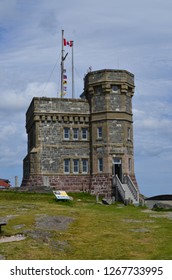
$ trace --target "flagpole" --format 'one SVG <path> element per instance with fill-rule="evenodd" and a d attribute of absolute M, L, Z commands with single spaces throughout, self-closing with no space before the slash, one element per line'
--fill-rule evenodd
<path fill-rule="evenodd" d="M 64 67 L 64 55 L 63 57 L 64 51 L 64 30 L 62 30 L 62 42 L 61 57 L 61 99 L 63 97 L 64 93 L 63 81 Z"/>
<path fill-rule="evenodd" d="M 72 41 L 72 97 L 73 99 L 75 94 L 74 89 L 74 41 Z"/>

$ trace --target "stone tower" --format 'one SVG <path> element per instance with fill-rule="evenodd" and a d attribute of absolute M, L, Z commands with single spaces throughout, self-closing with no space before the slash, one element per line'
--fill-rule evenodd
<path fill-rule="evenodd" d="M 80 99 L 34 97 L 26 113 L 26 129 L 28 136 L 28 152 L 23 163 L 23 176 L 22 187 L 29 188 L 41 188 L 41 186 L 47 186 L 54 189 L 70 191 L 85 191 L 102 194 L 109 196 L 114 196 L 123 200 L 130 199 L 135 203 L 138 203 L 139 192 L 135 178 L 134 168 L 133 139 L 132 100 L 134 92 L 134 75 L 125 70 L 104 70 L 89 72 L 84 79 L 84 91 Z"/>
<path fill-rule="evenodd" d="M 92 190 L 97 189 L 98 192 L 103 192 L 105 188 L 109 195 L 115 191 L 112 185 L 112 177 L 117 175 L 122 184 L 126 179 L 125 175 L 129 175 L 133 182 L 137 186 L 135 178 L 134 167 L 133 142 L 133 129 L 132 106 L 132 99 L 134 92 L 134 75 L 124 70 L 100 70 L 98 71 L 89 72 L 85 77 L 84 91 L 90 107 L 90 144 L 91 156 L 90 160 L 92 185 L 91 186 Z"/>

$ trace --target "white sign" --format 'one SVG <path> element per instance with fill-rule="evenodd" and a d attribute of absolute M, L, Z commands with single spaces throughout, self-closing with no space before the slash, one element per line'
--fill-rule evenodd
<path fill-rule="evenodd" d="M 58 200 L 70 200 L 70 198 L 65 191 L 53 191 L 54 194 Z"/>

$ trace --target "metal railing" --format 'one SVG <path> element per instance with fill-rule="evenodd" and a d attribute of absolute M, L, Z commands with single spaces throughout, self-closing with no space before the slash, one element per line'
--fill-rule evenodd
<path fill-rule="evenodd" d="M 121 182 L 118 176 L 116 174 L 113 178 L 113 186 L 114 184 L 117 188 L 120 194 L 123 201 L 125 201 L 125 191 Z"/>
<path fill-rule="evenodd" d="M 133 195 L 135 200 L 138 201 L 139 201 L 139 193 L 132 180 L 129 175 L 124 175 L 124 183 L 127 184 L 130 190 Z"/>

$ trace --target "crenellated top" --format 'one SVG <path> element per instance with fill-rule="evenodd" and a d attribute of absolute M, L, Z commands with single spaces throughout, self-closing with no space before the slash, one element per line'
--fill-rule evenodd
<path fill-rule="evenodd" d="M 134 75 L 131 73 L 125 70 L 108 69 L 104 69 L 104 70 L 93 71 L 86 74 L 85 78 L 84 79 L 84 86 L 86 90 L 88 86 L 89 85 L 91 84 L 94 85 L 107 82 L 112 83 L 127 84 L 133 87 L 134 87 Z"/>
<path fill-rule="evenodd" d="M 134 75 L 126 70 L 117 70 L 106 69 L 90 72 L 85 76 L 84 83 L 84 96 L 88 101 L 91 109 L 90 112 L 94 114 L 106 112 L 117 112 L 124 113 L 132 115 L 132 97 L 134 94 Z"/>
<path fill-rule="evenodd" d="M 89 121 L 89 106 L 87 101 L 82 99 L 52 98 L 43 97 L 39 98 L 40 97 L 37 97 L 33 98 L 31 103 L 26 113 L 26 127 L 27 131 L 29 130 L 32 125 L 35 121 L 60 122 L 75 122 L 88 123 Z"/>

